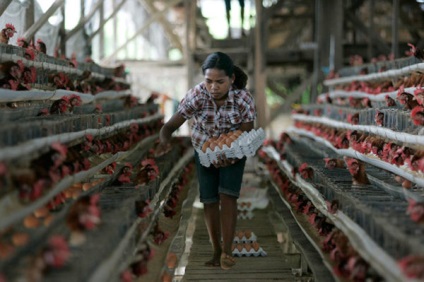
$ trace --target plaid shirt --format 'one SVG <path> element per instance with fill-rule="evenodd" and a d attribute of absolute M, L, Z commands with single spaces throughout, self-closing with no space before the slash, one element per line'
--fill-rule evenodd
<path fill-rule="evenodd" d="M 216 137 L 223 133 L 227 133 L 239 129 L 242 123 L 253 122 L 256 117 L 256 111 L 253 96 L 245 89 L 242 90 L 230 88 L 228 96 L 224 104 L 218 109 L 211 95 L 206 89 L 204 81 L 189 90 L 185 97 L 180 102 L 177 112 L 187 120 L 194 118 L 194 122 L 192 125 L 192 134 L 191 138 L 194 148 L 200 149 L 205 141 L 212 137 Z"/>

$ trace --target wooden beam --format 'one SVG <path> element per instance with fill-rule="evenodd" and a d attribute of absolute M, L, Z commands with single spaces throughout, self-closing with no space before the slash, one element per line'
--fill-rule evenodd
<path fill-rule="evenodd" d="M 399 37 L 399 19 L 398 21 L 399 15 L 399 0 L 393 0 L 393 4 L 392 11 L 393 9 L 392 18 L 392 45 L 391 52 L 394 56 L 394 58 L 398 58 L 399 56 L 399 43 L 398 45 Z"/>
<path fill-rule="evenodd" d="M 173 46 L 179 50 L 183 53 L 183 49 L 182 44 L 179 38 L 174 32 L 173 28 L 172 28 L 170 23 L 166 19 L 162 13 L 158 18 L 158 21 L 161 25 L 164 30 L 165 33 Z M 153 4 L 150 0 L 138 0 L 139 2 L 145 6 L 149 13 L 154 14 L 158 12 L 158 10 Z"/>
<path fill-rule="evenodd" d="M 344 13 L 347 20 L 351 22 L 352 23 L 356 30 L 364 34 L 364 36 L 369 36 L 367 35 L 371 34 L 376 47 L 379 51 L 380 53 L 387 54 L 391 52 L 390 48 L 379 35 L 379 34 L 372 30 L 370 30 L 364 25 L 362 21 L 357 18 L 354 14 L 350 13 Z"/>
<path fill-rule="evenodd" d="M 25 16 L 24 29 L 25 31 L 29 29 L 34 23 L 34 15 L 35 11 L 34 6 L 34 0 L 30 0 L 29 3 L 29 4 L 26 10 Z M 29 39 L 32 40 L 35 44 L 34 40 L 34 36 L 33 36 Z"/>
<path fill-rule="evenodd" d="M 98 0 L 98 1 L 96 4 L 87 16 L 80 20 L 76 27 L 67 33 L 65 39 L 66 41 L 74 35 L 81 29 L 82 29 L 87 22 L 93 17 L 96 12 L 102 5 L 104 1 L 105 0 Z"/>
<path fill-rule="evenodd" d="M 101 63 L 105 63 L 109 62 L 112 58 L 114 58 L 119 51 L 123 49 L 140 34 L 145 31 L 146 28 L 150 26 L 155 20 L 163 14 L 171 7 L 177 3 L 181 1 L 182 0 L 173 0 L 169 2 L 168 2 L 164 9 L 161 11 L 159 11 L 151 16 L 136 32 L 133 36 L 129 38 L 126 42 L 119 47 L 111 54 L 103 59 Z"/>
<path fill-rule="evenodd" d="M 4 0 L 0 2 L 0 16 L 2 15 L 12 1 L 13 0 Z"/>
<path fill-rule="evenodd" d="M 58 9 L 64 5 L 65 0 L 56 0 L 44 14 L 39 18 L 37 22 L 36 22 L 27 30 L 26 30 L 22 36 L 26 40 L 28 40 L 33 37 L 35 33 L 39 30 Z"/>
<path fill-rule="evenodd" d="M 255 39 L 254 62 L 254 78 L 255 82 L 254 95 L 256 103 L 257 115 L 257 127 L 266 128 L 268 121 L 268 117 L 267 104 L 265 92 L 266 83 L 265 60 L 265 43 L 266 41 L 264 37 L 265 22 L 263 17 L 264 13 L 262 4 L 262 0 L 255 0 L 256 14 L 256 22 L 254 32 Z"/>
<path fill-rule="evenodd" d="M 105 24 L 115 16 L 126 2 L 128 0 L 122 0 L 119 4 L 114 7 L 113 11 L 104 21 L 102 25 L 100 25 L 98 29 L 96 29 L 93 33 L 92 32 L 88 38 L 88 42 L 91 42 L 96 35 L 102 30 Z"/>

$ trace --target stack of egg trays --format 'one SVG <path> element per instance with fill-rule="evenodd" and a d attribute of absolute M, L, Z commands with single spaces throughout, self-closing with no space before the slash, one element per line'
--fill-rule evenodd
<path fill-rule="evenodd" d="M 209 167 L 212 163 L 216 161 L 219 155 L 224 155 L 228 158 L 236 158 L 240 159 L 244 157 L 244 156 L 249 157 L 253 156 L 256 152 L 256 151 L 262 144 L 265 139 L 265 133 L 261 127 L 257 130 L 254 129 L 248 132 L 243 132 L 236 140 L 232 142 L 231 146 L 223 145 L 223 148 L 216 147 L 213 151 L 209 148 L 204 152 L 200 150 L 197 150 L 201 164 L 206 167 Z"/>

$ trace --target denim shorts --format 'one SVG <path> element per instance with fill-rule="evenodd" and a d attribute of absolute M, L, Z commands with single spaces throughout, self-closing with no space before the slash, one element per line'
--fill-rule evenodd
<path fill-rule="evenodd" d="M 246 159 L 245 157 L 241 159 L 234 164 L 224 167 L 217 168 L 212 165 L 210 167 L 206 167 L 200 164 L 198 153 L 196 151 L 195 154 L 196 170 L 199 184 L 200 200 L 203 203 L 214 203 L 219 201 L 219 194 L 224 194 L 238 198 L 239 197 Z"/>

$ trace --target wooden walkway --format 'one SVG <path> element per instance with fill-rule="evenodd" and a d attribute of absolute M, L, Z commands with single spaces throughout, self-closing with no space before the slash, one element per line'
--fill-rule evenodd
<path fill-rule="evenodd" d="M 309 275 L 297 277 L 293 274 L 301 267 L 301 260 L 300 255 L 292 243 L 287 240 L 289 236 L 284 228 L 278 220 L 273 207 L 270 202 L 266 208 L 253 210 L 254 215 L 252 219 L 239 219 L 236 230 L 251 230 L 257 237 L 257 241 L 262 248 L 267 254 L 267 256 L 236 257 L 237 264 L 230 270 L 224 271 L 217 267 L 205 267 L 204 263 L 212 257 L 212 248 L 209 240 L 206 226 L 203 217 L 203 209 L 194 207 L 193 211 L 195 230 L 194 228 L 193 240 L 184 274 L 181 281 L 252 281 L 309 281 L 313 278 Z M 279 233 L 280 244 L 276 238 Z"/>

